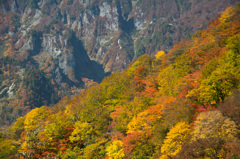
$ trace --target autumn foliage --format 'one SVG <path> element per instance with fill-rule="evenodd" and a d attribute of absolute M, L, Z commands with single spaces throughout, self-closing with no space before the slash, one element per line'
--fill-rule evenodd
<path fill-rule="evenodd" d="M 142 56 L 121 73 L 117 72 L 104 79 L 101 84 L 94 85 L 84 91 L 79 95 L 70 100 L 66 100 L 52 108 L 43 107 L 34 109 L 25 116 L 21 118 L 9 129 L 13 131 L 8 135 L 11 140 L 0 141 L 6 146 L 10 146 L 11 150 L 19 149 L 14 158 L 42 158 L 46 157 L 75 158 L 107 158 L 111 159 L 130 158 L 235 158 L 239 157 L 239 133 L 240 127 L 239 122 L 240 56 L 240 4 L 236 7 L 228 7 L 221 16 L 210 24 L 208 29 L 199 31 L 190 39 L 183 40 L 166 54 L 160 50 L 155 57 Z M 13 146 L 14 139 L 18 146 Z M 27 87 L 32 86 L 28 83 Z"/>

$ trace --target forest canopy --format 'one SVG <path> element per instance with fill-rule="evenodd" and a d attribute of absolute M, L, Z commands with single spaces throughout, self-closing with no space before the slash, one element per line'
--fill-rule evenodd
<path fill-rule="evenodd" d="M 0 135 L 0 158 L 48 158 L 52 157 L 61 158 L 108 158 L 112 159 L 129 158 L 234 158 L 240 157 L 240 87 L 240 5 L 226 9 L 219 18 L 212 21 L 207 30 L 200 30 L 189 39 L 184 39 L 176 45 L 166 54 L 161 50 L 153 57 L 144 54 L 122 72 L 116 72 L 105 78 L 101 84 L 97 84 L 87 89 L 82 93 L 71 100 L 64 98 L 52 108 L 44 106 L 32 110 L 26 115 L 18 119 L 11 127 L 7 136 Z"/>

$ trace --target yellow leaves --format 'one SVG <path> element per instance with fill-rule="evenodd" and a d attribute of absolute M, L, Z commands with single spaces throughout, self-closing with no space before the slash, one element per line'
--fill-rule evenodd
<path fill-rule="evenodd" d="M 228 59 L 229 60 L 233 61 L 236 60 L 238 57 L 239 59 L 240 53 L 240 34 L 238 34 L 233 36 L 229 38 L 228 38 L 226 47 L 230 50 L 228 51 L 231 51 L 231 53 L 227 53 L 227 54 L 231 54 L 230 58 L 229 56 Z M 238 65 L 239 65 L 239 63 L 235 63 Z"/>
<path fill-rule="evenodd" d="M 50 122 L 49 122 L 44 131 L 49 138 L 50 136 L 50 139 L 54 139 L 58 138 L 58 139 L 62 138 L 62 137 L 65 133 L 67 127 L 71 125 L 72 123 L 68 115 L 61 111 L 59 112 L 58 113 L 51 116 L 52 121 Z"/>
<path fill-rule="evenodd" d="M 200 113 L 196 120 L 194 124 L 195 126 L 193 132 L 193 140 L 204 138 L 221 138 L 225 140 L 226 141 L 232 141 L 236 136 L 238 132 L 236 124 L 228 118 L 223 116 L 219 111 L 210 111 L 208 112 L 204 112 Z"/>
<path fill-rule="evenodd" d="M 229 20 L 230 17 L 233 16 L 234 12 L 234 8 L 231 6 L 229 7 L 227 7 L 223 13 L 222 13 L 220 18 L 218 19 L 222 22 L 220 23 L 224 23 Z"/>
<path fill-rule="evenodd" d="M 225 39 L 225 37 L 230 37 L 228 36 L 234 35 L 238 33 L 239 33 L 239 9 L 237 7 L 233 7 L 231 6 L 227 8 L 226 9 L 223 13 L 222 12 L 220 19 L 219 17 L 219 21 L 220 23 L 215 27 L 218 29 L 218 33 L 222 34 L 222 35 L 218 37 L 221 37 L 221 39 Z"/>
<path fill-rule="evenodd" d="M 165 52 L 161 50 L 162 51 L 157 51 L 159 52 L 155 55 L 156 59 L 164 58 L 166 55 L 166 53 Z"/>
<path fill-rule="evenodd" d="M 75 125 L 76 129 L 74 130 L 69 138 L 71 142 L 80 142 L 85 140 L 89 138 L 91 138 L 92 134 L 93 136 L 94 131 L 91 125 L 90 124 L 85 122 L 86 123 L 76 122 Z"/>
<path fill-rule="evenodd" d="M 48 107 L 43 106 L 40 108 L 36 108 L 29 112 L 26 116 L 26 118 L 24 122 L 24 129 L 27 131 L 33 131 L 41 127 L 49 115 L 50 113 L 48 109 L 46 108 Z"/>
<path fill-rule="evenodd" d="M 132 119 L 129 123 L 127 127 L 128 129 L 127 133 L 131 133 L 137 131 L 139 132 L 151 130 L 154 120 L 162 118 L 162 105 L 158 105 L 150 107 L 146 110 L 142 112 L 141 112 L 136 116 L 132 118 Z"/>
<path fill-rule="evenodd" d="M 20 139 L 20 136 L 21 134 L 24 130 L 24 125 L 25 117 L 21 117 L 19 118 L 18 118 L 14 124 L 8 129 L 9 133 L 10 136 L 16 140 Z"/>
<path fill-rule="evenodd" d="M 225 98 L 231 94 L 231 90 L 237 86 L 237 79 L 234 74 L 231 73 L 231 67 L 224 68 L 226 67 L 226 65 L 222 65 L 222 66 L 216 69 L 215 71 L 211 72 L 211 76 L 210 74 L 208 78 L 202 80 L 200 85 L 199 88 L 193 89 L 188 93 L 187 97 L 189 97 L 196 100 L 201 104 L 213 104 L 223 102 Z"/>
<path fill-rule="evenodd" d="M 12 57 L 11 54 L 12 55 L 14 51 L 10 43 L 7 43 L 6 46 L 7 47 L 9 48 L 4 52 L 4 55 L 5 57 L 10 55 L 10 57 Z"/>
<path fill-rule="evenodd" d="M 85 95 L 87 94 L 82 93 L 80 96 L 76 97 L 69 102 L 68 103 L 66 107 L 65 114 L 69 115 L 72 119 L 72 120 L 77 121 L 82 119 L 83 117 L 83 113 L 85 112 L 81 111 L 84 109 L 85 104 L 85 100 L 83 98 L 84 94 Z"/>
<path fill-rule="evenodd" d="M 151 64 L 151 61 L 148 55 L 144 54 L 146 55 L 143 55 L 137 59 L 137 61 L 132 64 L 127 70 L 127 71 L 126 75 L 129 76 L 131 76 L 135 74 L 137 69 L 138 68 L 142 66 L 147 66 Z"/>
<path fill-rule="evenodd" d="M 146 119 L 146 116 L 149 114 L 147 113 L 149 112 L 145 111 L 140 113 L 136 116 L 138 117 L 133 117 L 133 118 L 130 123 L 129 123 L 127 127 L 128 127 L 128 129 L 127 133 L 131 133 L 136 131 L 140 132 L 142 131 L 146 131 L 150 129 L 151 128 L 148 123 Z"/>
<path fill-rule="evenodd" d="M 121 159 L 125 157 L 125 155 L 123 149 L 123 144 L 121 140 L 116 140 L 114 141 L 113 141 L 111 145 L 106 148 L 107 154 L 109 158 L 110 159 Z"/>
<path fill-rule="evenodd" d="M 148 113 L 147 120 L 151 122 L 156 119 L 158 119 L 162 118 L 162 114 L 161 116 L 163 108 L 161 104 L 158 104 L 158 105 L 150 107 L 149 108 L 147 111 L 148 111 Z"/>
<path fill-rule="evenodd" d="M 162 157 L 161 155 L 159 159 L 168 159 L 170 158 L 166 155 L 162 155 Z"/>
<path fill-rule="evenodd" d="M 189 139 L 191 131 L 190 128 L 190 126 L 184 122 L 179 122 L 176 126 L 171 129 L 167 135 L 166 140 L 165 138 L 164 143 L 162 147 L 161 148 L 161 153 L 165 154 L 163 155 L 168 155 L 173 156 L 177 155 L 179 151 L 180 151 L 183 144 L 187 139 Z M 163 157 L 164 159 L 164 156 Z"/>
<path fill-rule="evenodd" d="M 164 95 L 171 96 L 175 95 L 179 93 L 179 89 L 178 86 L 182 84 L 184 81 L 184 76 L 186 76 L 190 70 L 191 62 L 191 60 L 189 56 L 185 54 L 184 54 L 177 58 L 177 59 L 175 63 L 170 65 L 161 71 L 158 76 L 159 91 L 159 95 Z"/>
<path fill-rule="evenodd" d="M 79 156 L 78 158 L 82 158 L 80 159 L 85 158 L 89 159 L 92 158 L 104 158 L 105 155 L 105 145 L 108 141 L 108 139 L 103 138 L 101 139 L 95 143 L 90 145 L 87 145 L 85 149 L 84 150 L 84 158 L 83 156 Z M 103 151 L 104 153 L 102 153 Z"/>
<path fill-rule="evenodd" d="M 15 154 L 17 153 L 17 149 L 18 147 L 17 143 L 14 143 L 14 141 L 8 139 L 2 140 L 0 137 L 0 158 L 3 159 L 13 158 L 9 156 Z"/>
<path fill-rule="evenodd" d="M 149 103 L 148 102 L 148 98 L 143 97 L 139 96 L 135 96 L 133 100 L 128 107 L 129 111 L 130 109 L 133 114 L 137 114 L 141 112 L 145 109 L 147 108 Z"/>

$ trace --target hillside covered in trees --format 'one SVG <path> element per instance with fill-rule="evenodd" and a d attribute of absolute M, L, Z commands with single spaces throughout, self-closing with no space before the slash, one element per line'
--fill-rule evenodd
<path fill-rule="evenodd" d="M 8 135 L 0 135 L 0 158 L 73 158 L 107 158 L 112 159 L 129 158 L 158 158 L 162 159 L 173 158 L 240 158 L 240 152 L 240 25 L 240 4 L 235 7 L 229 7 L 215 20 L 210 23 L 208 29 L 198 31 L 189 39 L 183 39 L 166 54 L 161 50 L 153 57 L 144 54 L 122 72 L 117 72 L 105 78 L 101 84 L 97 84 L 87 89 L 78 96 L 72 99 L 64 98 L 53 107 L 43 106 L 32 110 L 26 115 L 17 119 L 10 129 Z"/>
<path fill-rule="evenodd" d="M 117 71 L 122 71 L 133 61 L 144 54 L 151 56 L 156 54 L 160 50 L 167 52 L 182 38 L 189 38 L 192 33 L 208 28 L 206 24 L 211 20 L 215 18 L 229 6 L 238 4 L 239 0 L 124 0 L 0 0 L 0 132 L 4 131 L 20 117 L 25 115 L 33 109 L 46 105 L 50 107 L 57 103 L 64 96 L 74 96 L 81 93 L 83 89 L 102 81 L 105 76 Z"/>

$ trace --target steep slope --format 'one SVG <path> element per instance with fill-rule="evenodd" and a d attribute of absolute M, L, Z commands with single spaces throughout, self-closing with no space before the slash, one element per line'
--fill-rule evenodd
<path fill-rule="evenodd" d="M 7 157 L 11 154 L 17 154 L 13 157 L 26 158 L 42 158 L 46 157 L 67 158 L 156 158 L 164 159 L 169 158 L 239 158 L 240 125 L 240 90 L 240 4 L 235 7 L 228 7 L 217 20 L 212 21 L 208 29 L 196 32 L 191 38 L 182 40 L 171 49 L 167 55 L 161 51 L 155 56 L 151 57 L 144 55 L 139 58 L 126 69 L 121 72 L 114 73 L 104 79 L 101 83 L 87 89 L 82 93 L 71 100 L 64 98 L 55 107 L 49 108 L 45 106 L 34 109 L 25 116 L 18 119 L 9 129 L 8 139 L 2 138 L 0 148 L 8 150 L 0 155 Z"/>
<path fill-rule="evenodd" d="M 224 10 L 227 6 L 236 4 L 238 0 L 223 0 L 205 1 L 158 0 L 86 0 L 2 0 L 0 3 L 0 60 L 0 74 L 1 78 L 0 89 L 1 102 L 0 123 L 4 125 L 8 125 L 15 120 L 16 117 L 23 115 L 31 109 L 43 105 L 50 105 L 54 103 L 64 96 L 71 95 L 81 92 L 78 88 L 83 88 L 92 85 L 96 82 L 101 82 L 104 76 L 112 72 L 121 71 L 125 68 L 134 60 L 143 54 L 154 55 L 160 50 L 168 51 L 173 45 L 183 37 L 188 37 L 192 32 L 206 27 L 206 23 L 212 18 L 215 17 Z"/>
<path fill-rule="evenodd" d="M 43 34 L 38 36 L 44 40 L 41 48 L 44 49 L 40 52 L 45 52 L 55 54 L 59 51 L 63 51 L 64 43 L 56 41 L 51 44 L 54 38 L 59 39 L 65 34 L 61 32 L 67 28 L 73 30 L 78 38 L 82 40 L 85 48 L 90 58 L 103 65 L 105 72 L 110 71 L 118 71 L 124 68 L 135 58 L 145 53 L 149 54 L 154 54 L 159 50 L 168 51 L 180 38 L 189 36 L 193 32 L 206 27 L 206 24 L 210 19 L 215 17 L 224 10 L 227 6 L 236 4 L 237 0 L 230 0 L 226 2 L 221 0 L 213 1 L 183 1 L 179 0 L 163 1 L 156 0 L 144 1 L 129 0 L 123 1 L 116 1 L 112 0 L 106 1 L 97 1 L 91 0 L 87 1 L 71 0 L 57 0 L 27 1 L 10 0 L 2 2 L 1 9 L 2 12 L 13 12 L 21 16 L 21 25 L 17 32 L 20 32 L 21 39 L 24 43 L 33 42 L 28 38 L 24 38 L 25 34 L 32 29 L 41 31 Z M 37 48 L 22 47 L 19 43 L 18 49 L 25 51 L 28 49 L 38 52 Z M 46 41 L 49 42 L 50 48 L 45 51 Z M 54 24 L 65 25 L 57 29 L 55 28 Z M 72 67 L 67 65 L 61 67 L 68 67 Z M 71 62 L 71 58 L 68 60 Z M 54 47 L 58 50 L 57 52 Z"/>

